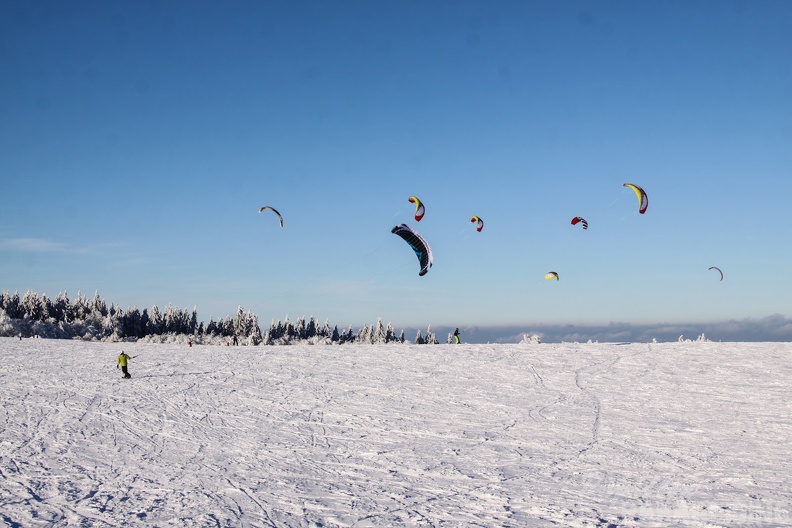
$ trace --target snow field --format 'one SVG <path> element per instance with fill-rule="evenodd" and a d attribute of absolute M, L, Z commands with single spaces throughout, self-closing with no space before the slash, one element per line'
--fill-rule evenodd
<path fill-rule="evenodd" d="M 792 387 L 792 343 L 709 343 L 482 345 L 371 345 L 242 347 L 166 345 L 1 338 L 0 343 L 0 521 L 11 527 L 58 526 L 406 526 L 733 527 L 792 525 Z M 131 380 L 123 380 L 114 362 L 122 349 L 131 355 Z"/>

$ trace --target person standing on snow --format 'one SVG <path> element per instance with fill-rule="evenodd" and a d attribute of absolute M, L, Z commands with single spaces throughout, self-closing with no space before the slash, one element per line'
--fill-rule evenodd
<path fill-rule="evenodd" d="M 456 328 L 454 334 L 453 333 L 454 339 L 454 344 L 461 344 L 461 341 L 459 335 L 460 333 L 459 328 Z"/>
<path fill-rule="evenodd" d="M 128 360 L 132 358 L 123 351 L 118 357 L 117 366 L 118 369 L 120 367 L 124 375 L 123 378 L 132 378 L 128 371 Z"/>

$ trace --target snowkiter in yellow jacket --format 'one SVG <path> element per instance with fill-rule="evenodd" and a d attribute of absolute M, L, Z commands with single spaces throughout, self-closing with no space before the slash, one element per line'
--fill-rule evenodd
<path fill-rule="evenodd" d="M 117 366 L 118 369 L 120 367 L 124 375 L 123 378 L 132 378 L 128 371 L 128 360 L 132 358 L 123 351 L 118 357 Z"/>

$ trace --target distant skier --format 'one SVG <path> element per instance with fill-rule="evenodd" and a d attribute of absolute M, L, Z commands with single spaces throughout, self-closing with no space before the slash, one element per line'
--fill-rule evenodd
<path fill-rule="evenodd" d="M 118 358 L 117 365 L 117 369 L 120 367 L 124 375 L 123 378 L 132 378 L 128 370 L 128 360 L 133 358 L 122 351 Z"/>
<path fill-rule="evenodd" d="M 454 344 L 461 344 L 461 341 L 459 335 L 460 333 L 459 328 L 456 328 L 454 334 L 453 333 L 454 339 Z"/>

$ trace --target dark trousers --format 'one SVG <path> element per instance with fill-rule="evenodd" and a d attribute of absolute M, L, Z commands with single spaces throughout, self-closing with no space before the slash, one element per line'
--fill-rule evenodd
<path fill-rule="evenodd" d="M 126 378 L 131 378 L 131 375 L 129 374 L 127 366 L 123 365 L 125 366 L 121 366 L 121 369 L 124 375 L 123 377 Z"/>

